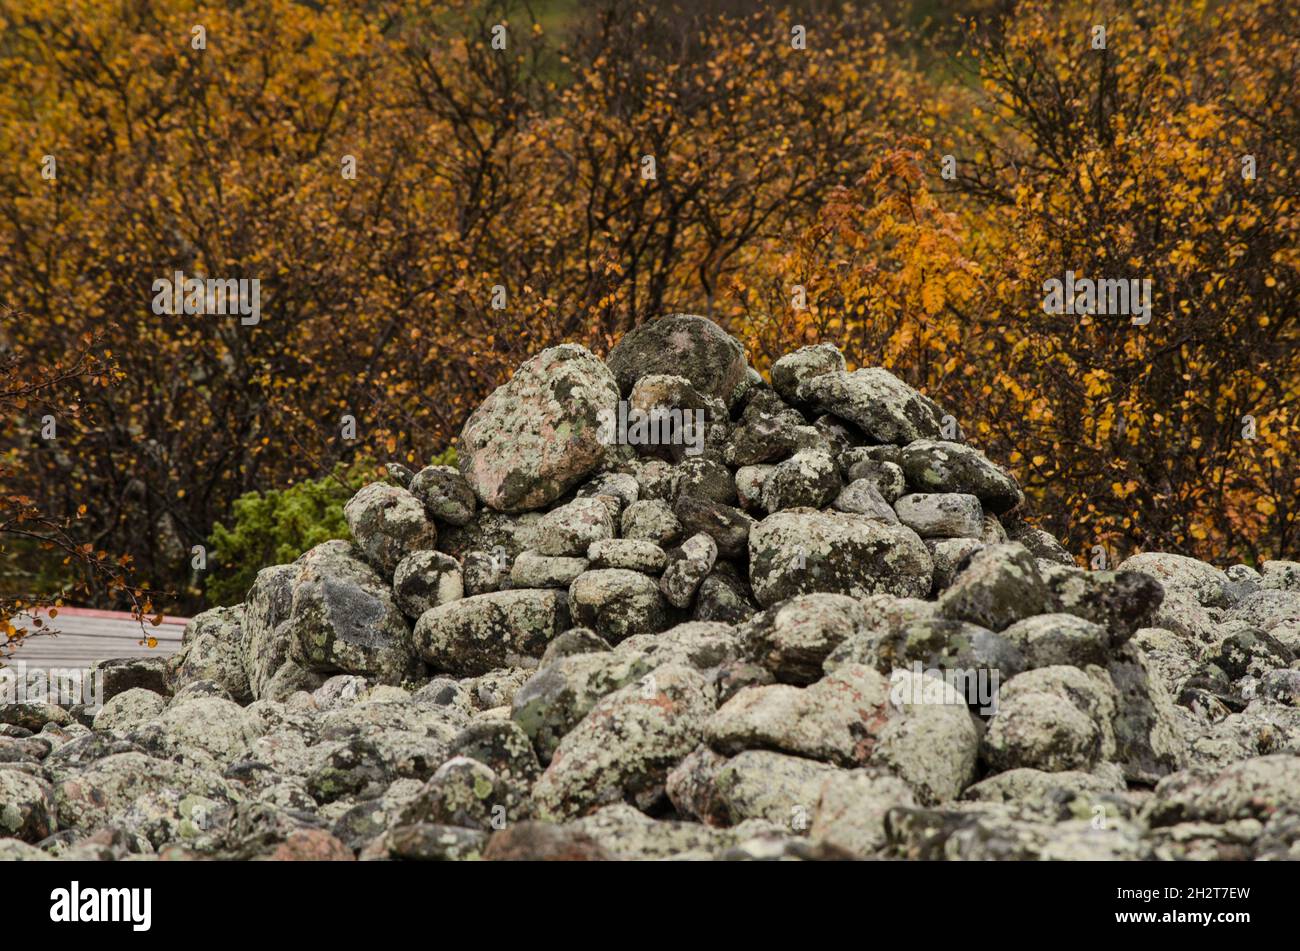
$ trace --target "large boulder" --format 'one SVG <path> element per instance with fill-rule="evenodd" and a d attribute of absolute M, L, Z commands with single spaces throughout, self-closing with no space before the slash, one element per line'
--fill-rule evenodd
<path fill-rule="evenodd" d="M 861 597 L 873 594 L 893 594 L 906 597 L 922 597 L 930 592 L 932 561 L 923 542 L 911 529 L 859 516 L 823 513 L 802 509 L 772 514 L 754 526 L 749 535 L 750 581 L 756 598 L 765 607 L 798 594 L 825 592 Z"/>
<path fill-rule="evenodd" d="M 936 404 L 883 368 L 862 368 L 853 372 L 833 371 L 812 376 L 799 385 L 797 393 L 801 402 L 854 423 L 869 437 L 877 442 L 906 444 L 922 438 L 935 438 L 941 435 L 943 413 Z"/>
<path fill-rule="evenodd" d="M 645 323 L 628 332 L 609 353 L 607 363 L 623 395 L 629 395 L 637 380 L 650 375 L 670 375 L 684 377 L 699 394 L 730 402 L 737 388 L 745 377 L 747 366 L 744 350 L 740 343 L 711 321 L 703 317 L 684 314 L 673 314 Z"/>
<path fill-rule="evenodd" d="M 209 680 L 217 683 L 236 701 L 244 703 L 251 701 L 252 697 L 242 652 L 244 605 L 217 607 L 201 613 L 192 618 L 183 630 L 181 651 L 169 658 L 167 665 L 167 685 L 173 693 L 194 681 Z"/>
<path fill-rule="evenodd" d="M 393 599 L 390 589 L 370 566 L 354 556 L 352 547 L 346 541 L 332 540 L 311 549 L 290 565 L 273 566 L 260 571 L 245 603 L 241 645 L 250 691 L 254 698 L 282 699 L 296 690 L 318 687 L 328 676 L 341 672 L 361 674 L 384 683 L 396 684 L 414 673 L 418 664 L 409 626 Z"/>
<path fill-rule="evenodd" d="M 901 450 L 901 466 L 906 478 L 918 491 L 930 493 L 963 493 L 976 496 L 986 509 L 994 513 L 1002 513 L 1014 508 L 1023 501 L 1024 496 L 1013 477 L 974 448 L 959 443 L 939 440 L 921 439 L 910 443 Z"/>
<path fill-rule="evenodd" d="M 625 801 L 647 810 L 664 797 L 667 773 L 697 745 L 714 706 L 704 676 L 689 668 L 668 666 L 603 698 L 561 742 L 545 772 L 534 787 L 533 794 L 540 818 L 563 819 L 584 815 L 604 805 Z"/>
<path fill-rule="evenodd" d="M 615 410 L 620 395 L 613 376 L 597 357 L 581 346 L 567 344 L 545 350 L 522 365 L 508 383 L 497 388 L 466 421 L 459 441 L 459 467 L 483 504 L 501 512 L 520 512 L 540 508 L 557 499 L 598 469 L 607 449 L 602 437 L 602 419 Z"/>
<path fill-rule="evenodd" d="M 405 489 L 384 483 L 371 483 L 358 491 L 344 508 L 344 515 L 357 549 L 364 559 L 386 579 L 391 579 L 398 564 L 405 556 L 416 551 L 436 548 L 437 536 L 436 525 L 428 516 L 419 500 Z"/>
<path fill-rule="evenodd" d="M 414 638 L 425 661 L 436 669 L 462 676 L 480 675 L 523 659 L 540 657 L 549 642 L 570 626 L 568 596 L 562 591 L 543 589 L 516 589 L 484 594 L 449 602 L 427 610 L 416 623 Z"/>

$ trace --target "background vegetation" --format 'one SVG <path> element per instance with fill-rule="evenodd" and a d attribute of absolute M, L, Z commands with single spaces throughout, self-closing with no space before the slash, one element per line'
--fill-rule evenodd
<path fill-rule="evenodd" d="M 265 0 L 198 8 L 169 0 L 0 0 L 0 301 L 11 307 L 0 330 L 7 379 L 92 360 L 97 370 L 54 374 L 58 439 L 42 440 L 36 403 L 5 405 L 0 496 L 21 521 L 0 511 L 0 573 L 11 601 L 65 587 L 70 566 L 43 546 L 55 531 L 134 570 L 136 581 L 98 596 L 105 604 L 156 588 L 174 613 L 205 603 L 189 564 L 192 544 L 215 544 L 206 597 L 230 601 L 261 558 L 280 559 L 338 528 L 338 488 L 382 459 L 419 463 L 452 443 L 468 411 L 532 352 L 566 339 L 603 351 L 634 323 L 668 310 L 710 314 L 745 339 L 758 366 L 805 341 L 836 341 L 853 365 L 886 365 L 954 411 L 975 443 L 1016 470 L 1042 523 L 1082 558 L 1101 543 L 1117 558 L 1137 549 L 1182 551 L 1222 564 L 1296 555 L 1300 377 L 1296 242 L 1300 12 L 1285 0 L 813 5 L 738 3 L 467 3 Z M 1080 276 L 1151 278 L 1156 293 L 1152 321 L 1044 315 L 1041 283 L 1070 269 Z M 261 279 L 262 321 L 153 315 L 151 282 L 180 269 L 187 275 Z M 509 25 L 507 51 L 489 46 L 496 23 Z M 507 310 L 490 308 L 494 284 L 508 288 Z M 342 415 L 357 417 L 357 440 L 341 438 Z M 640 160 L 653 154 L 658 178 L 641 180 Z M 807 49 L 791 48 L 793 25 L 807 27 Z M 191 48 L 193 25 L 206 27 L 206 50 Z M 57 157 L 57 180 L 40 175 L 45 155 Z M 1255 156 L 1257 179 L 1242 178 L 1244 154 Z M 1106 26 L 1106 49 L 1092 48 L 1093 26 Z M 943 155 L 956 159 L 955 179 L 940 176 Z M 356 157 L 356 180 L 341 175 L 344 156 Z"/>

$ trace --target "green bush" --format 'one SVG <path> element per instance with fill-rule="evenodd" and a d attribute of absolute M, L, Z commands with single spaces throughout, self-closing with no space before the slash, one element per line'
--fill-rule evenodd
<path fill-rule="evenodd" d="M 231 529 L 219 523 L 213 526 L 211 537 L 212 567 L 205 587 L 209 605 L 228 605 L 242 601 L 260 569 L 266 566 L 291 562 L 308 549 L 327 540 L 350 537 L 342 510 L 355 491 L 375 477 L 375 466 L 358 465 L 350 468 L 339 465 L 332 474 L 318 480 L 307 480 L 287 488 L 245 493 L 233 503 L 233 523 Z"/>
<path fill-rule="evenodd" d="M 206 584 L 206 599 L 209 606 L 241 603 L 261 568 L 290 562 L 317 544 L 333 539 L 350 537 L 343 513 L 344 505 L 361 486 L 380 478 L 377 465 L 369 460 L 336 467 L 333 473 L 318 480 L 307 480 L 284 489 L 245 493 L 234 502 L 232 528 L 215 523 L 211 535 L 212 569 Z M 430 460 L 430 464 L 457 465 L 456 448 L 450 447 Z"/>

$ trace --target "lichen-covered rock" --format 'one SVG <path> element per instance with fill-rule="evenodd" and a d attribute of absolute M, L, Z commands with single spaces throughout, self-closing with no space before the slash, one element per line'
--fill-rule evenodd
<path fill-rule="evenodd" d="M 797 398 L 797 391 L 800 384 L 816 376 L 830 372 L 843 372 L 846 368 L 844 357 L 833 344 L 818 344 L 800 348 L 774 361 L 771 367 L 772 385 L 786 402 L 794 402 Z"/>
<path fill-rule="evenodd" d="M 572 825 L 557 825 L 549 822 L 527 821 L 507 826 L 504 830 L 494 832 L 482 854 L 484 861 L 608 861 L 614 857 L 588 835 L 579 831 Z"/>
<path fill-rule="evenodd" d="M 986 805 L 978 811 L 942 809 L 899 809 L 891 811 L 885 820 L 889 843 L 884 853 L 887 857 L 912 860 L 995 861 L 1148 861 L 1154 857 L 1150 846 L 1142 840 L 1142 829 L 1137 823 L 1112 820 L 1099 830 L 1090 817 L 1049 824 L 1015 816 L 1008 808 Z"/>
<path fill-rule="evenodd" d="M 775 604 L 753 618 L 739 630 L 738 636 L 747 646 L 752 656 L 781 682 L 802 685 L 810 684 L 821 678 L 825 660 L 837 646 L 867 627 L 867 616 L 859 601 L 846 595 L 823 593 L 796 596 Z"/>
<path fill-rule="evenodd" d="M 972 707 L 985 708 L 993 705 L 998 683 L 1022 672 L 1027 666 L 1021 649 L 1008 638 L 973 624 L 939 617 L 923 617 L 886 625 L 869 625 L 842 643 L 827 658 L 823 667 L 829 671 L 847 663 L 863 663 L 885 673 L 897 668 L 961 672 L 962 680 L 952 683 Z"/>
<path fill-rule="evenodd" d="M 1269 589 L 1277 589 L 1300 592 L 1300 561 L 1267 560 L 1262 563 L 1259 575 L 1259 587 Z"/>
<path fill-rule="evenodd" d="M 558 588 L 566 590 L 575 579 L 589 568 L 589 560 L 583 557 L 571 557 L 549 556 L 530 550 L 522 553 L 515 559 L 511 567 L 510 580 L 512 588 Z"/>
<path fill-rule="evenodd" d="M 840 771 L 837 767 L 801 757 L 763 750 L 748 750 L 717 764 L 711 764 L 711 772 L 694 780 L 696 802 L 708 805 L 710 811 L 699 815 L 702 820 L 717 825 L 734 825 L 748 819 L 764 819 L 800 836 L 808 833 L 826 780 Z"/>
<path fill-rule="evenodd" d="M 411 552 L 435 548 L 437 541 L 437 526 L 429 519 L 421 503 L 409 491 L 384 483 L 371 483 L 358 491 L 344 507 L 344 513 L 349 529 L 358 551 L 369 564 L 385 578 L 390 578 L 401 559 Z"/>
<path fill-rule="evenodd" d="M 458 465 L 481 502 L 500 512 L 522 512 L 546 506 L 585 479 L 601 464 L 607 446 L 602 438 L 602 419 L 615 409 L 620 393 L 613 377 L 602 362 L 582 346 L 567 344 L 547 349 L 523 364 L 507 383 L 497 388 L 466 421 L 458 445 Z"/>
<path fill-rule="evenodd" d="M 138 729 L 161 714 L 167 705 L 166 699 L 155 692 L 140 688 L 135 688 L 121 693 L 107 701 L 97 712 L 93 722 L 96 730 L 128 733 Z"/>
<path fill-rule="evenodd" d="M 717 545 L 709 535 L 701 533 L 690 537 L 678 548 L 668 554 L 668 563 L 659 580 L 659 589 L 670 604 L 678 608 L 688 608 L 692 602 L 700 584 L 712 570 L 718 554 Z"/>
<path fill-rule="evenodd" d="M 624 538 L 649 541 L 661 546 L 667 546 L 675 543 L 681 535 L 683 529 L 670 504 L 662 499 L 643 499 L 628 505 L 621 516 L 621 530 Z"/>
<path fill-rule="evenodd" d="M 910 493 L 896 500 L 893 507 L 899 521 L 923 537 L 980 537 L 983 529 L 983 512 L 978 498 L 971 494 L 948 493 Z"/>
<path fill-rule="evenodd" d="M 761 507 L 762 489 L 767 478 L 775 467 L 771 465 L 745 465 L 736 470 L 735 479 L 737 497 L 740 505 L 747 509 L 753 510 Z"/>
<path fill-rule="evenodd" d="M 1084 668 L 1090 664 L 1105 665 L 1110 649 L 1110 636 L 1104 627 L 1070 614 L 1044 614 L 1024 619 L 1015 623 L 1001 633 L 1022 651 L 1029 667 L 1042 667 L 1056 665 L 1071 665 Z"/>
<path fill-rule="evenodd" d="M 393 597 L 399 607 L 408 618 L 417 619 L 429 609 L 464 597 L 464 580 L 460 564 L 452 557 L 442 552 L 422 550 L 407 555 L 398 563 L 393 576 Z"/>
<path fill-rule="evenodd" d="M 579 833 L 588 836 L 613 857 L 626 860 L 651 860 L 690 857 L 713 859 L 725 850 L 737 844 L 738 835 L 730 830 L 717 829 L 697 822 L 674 821 L 666 819 L 654 820 L 628 804 L 617 804 L 604 807 L 572 823 L 571 827 Z"/>
<path fill-rule="evenodd" d="M 174 693 L 192 681 L 209 680 L 218 683 L 235 700 L 242 703 L 251 702 L 252 696 L 242 653 L 244 605 L 217 607 L 201 613 L 191 619 L 183 632 L 181 649 L 167 661 L 167 687 Z"/>
<path fill-rule="evenodd" d="M 481 552 L 502 563 L 508 572 L 510 562 L 521 552 L 535 547 L 538 525 L 542 513 L 532 512 L 509 514 L 480 508 L 471 520 L 460 526 L 444 526 L 440 532 L 437 549 L 465 562 L 471 552 Z"/>
<path fill-rule="evenodd" d="M 72 718 L 68 711 L 56 704 L 33 700 L 17 701 L 0 703 L 0 725 L 7 725 L 23 729 L 33 733 L 41 731 L 49 724 L 64 726 L 72 724 Z"/>
<path fill-rule="evenodd" d="M 929 555 L 921 539 L 909 529 L 857 516 L 830 514 L 799 510 L 771 514 L 752 529 L 749 537 L 750 581 L 759 604 L 769 606 L 794 595 L 817 592 L 839 593 L 857 597 L 880 593 L 920 597 L 929 592 L 932 566 Z"/>
<path fill-rule="evenodd" d="M 967 707 L 967 698 L 943 680 L 912 670 L 894 670 L 890 676 L 890 700 L 898 715 L 891 717 L 880 729 L 872 762 L 888 768 L 908 784 L 919 801 L 930 804 L 956 799 L 975 777 L 980 744 L 980 734 Z"/>
<path fill-rule="evenodd" d="M 1145 817 L 1152 826 L 1165 826 L 1192 821 L 1220 823 L 1249 818 L 1264 819 L 1280 809 L 1300 810 L 1300 756 L 1288 753 L 1253 758 L 1218 770 L 1199 768 L 1184 770 L 1165 777 L 1157 784 L 1154 795 L 1145 812 Z"/>
<path fill-rule="evenodd" d="M 508 819 L 522 817 L 508 815 L 504 785 L 493 769 L 481 762 L 464 756 L 456 756 L 444 762 L 403 810 L 398 821 L 402 826 L 422 823 L 470 828 L 488 832 L 495 828 L 503 828 Z"/>
<path fill-rule="evenodd" d="M 645 810 L 664 796 L 664 784 L 669 770 L 697 746 L 713 706 L 706 681 L 699 673 L 684 667 L 665 666 L 654 671 L 652 683 L 632 683 L 603 698 L 562 741 L 532 793 L 541 818 L 562 819 L 586 814 L 603 805 L 625 801 Z"/>
<path fill-rule="evenodd" d="M 755 602 L 749 585 L 729 563 L 715 564 L 715 570 L 701 582 L 695 601 L 693 619 L 697 621 L 713 621 L 731 623 L 741 623 L 755 614 L 760 609 Z"/>
<path fill-rule="evenodd" d="M 749 532 L 755 523 L 754 519 L 730 505 L 721 502 L 689 495 L 679 495 L 674 505 L 674 511 L 686 535 L 705 533 L 713 539 L 721 556 L 728 558 L 740 557 L 747 549 Z"/>
<path fill-rule="evenodd" d="M 215 697 L 205 697 L 170 706 L 158 718 L 163 748 L 174 754 L 182 753 L 197 749 L 209 754 L 215 761 L 224 766 L 246 753 L 251 744 L 266 731 L 266 726 L 258 715 L 232 701 Z"/>
<path fill-rule="evenodd" d="M 976 538 L 939 538 L 925 539 L 934 566 L 932 592 L 936 596 L 946 590 L 967 565 L 971 557 L 986 546 L 984 542 Z"/>
<path fill-rule="evenodd" d="M 1144 652 L 1130 643 L 1116 651 L 1107 664 L 1108 675 L 1117 693 L 1117 711 L 1112 721 L 1116 742 L 1115 759 L 1122 767 L 1127 778 L 1135 782 L 1150 783 L 1184 766 L 1188 759 L 1186 744 L 1181 732 L 1173 700 L 1158 677 L 1154 676 Z"/>
<path fill-rule="evenodd" d="M 821 412 L 828 412 L 853 423 L 872 440 L 883 443 L 907 444 L 921 438 L 941 436 L 943 414 L 937 405 L 883 368 L 862 368 L 851 373 L 840 371 L 823 373 L 809 378 L 798 386 L 797 398 Z"/>
<path fill-rule="evenodd" d="M 549 556 L 585 557 L 588 549 L 592 543 L 613 537 L 614 530 L 610 512 L 607 506 L 597 498 L 577 498 L 568 503 L 553 509 L 542 516 L 537 526 L 535 547 L 539 553 Z"/>
<path fill-rule="evenodd" d="M 858 769 L 830 774 L 823 782 L 809 833 L 812 840 L 833 846 L 860 858 L 870 858 L 887 843 L 885 817 L 891 809 L 917 806 L 908 784 L 881 769 Z"/>
<path fill-rule="evenodd" d="M 1192 558 L 1171 553 L 1149 552 L 1131 556 L 1119 565 L 1116 569 L 1139 571 L 1154 577 L 1166 589 L 1191 592 L 1204 607 L 1227 607 L 1228 600 L 1225 590 L 1229 582 L 1223 572 L 1209 565 Z"/>
<path fill-rule="evenodd" d="M 43 780 L 15 769 L 0 769 L 0 838 L 14 838 L 28 842 L 37 842 L 54 833 L 57 825 L 57 816 L 52 788 Z"/>
<path fill-rule="evenodd" d="M 586 553 L 591 569 L 616 568 L 640 572 L 649 575 L 657 575 L 662 573 L 667 564 L 667 555 L 661 547 L 653 542 L 639 539 L 608 539 L 593 542 Z"/>
<path fill-rule="evenodd" d="M 1044 812 L 1055 811 L 1056 803 L 1069 798 L 1100 799 L 1125 792 L 1125 785 L 1122 773 L 1117 770 L 1100 769 L 1094 772 L 1076 771 L 1050 771 L 1021 767 L 994 774 L 966 789 L 962 798 L 969 801 L 1014 804 Z"/>
<path fill-rule="evenodd" d="M 415 625 L 414 639 L 425 661 L 433 668 L 463 676 L 479 675 L 526 658 L 539 658 L 552 639 L 571 626 L 569 600 L 565 592 L 548 589 L 519 589 L 479 595 L 450 602 L 427 610 Z"/>
<path fill-rule="evenodd" d="M 866 479 L 860 479 L 846 485 L 835 499 L 832 506 L 836 511 L 861 515 L 890 523 L 899 523 L 899 517 L 882 495 L 873 481 Z"/>
<path fill-rule="evenodd" d="M 1006 512 L 1023 502 L 1024 497 L 1013 477 L 1003 469 L 990 461 L 978 450 L 960 443 L 922 438 L 903 446 L 901 453 L 901 467 L 907 479 L 921 493 L 962 493 L 976 496 L 987 510 L 994 513 Z"/>
<path fill-rule="evenodd" d="M 984 740 L 985 756 L 996 771 L 1028 766 L 1051 772 L 1067 770 L 1090 770 L 1104 759 L 1113 759 L 1115 752 L 1114 718 L 1118 700 L 1114 686 L 1104 675 L 1094 677 L 1076 667 L 1054 666 L 1027 671 L 1003 685 L 999 695 L 997 712 L 991 719 Z"/>
<path fill-rule="evenodd" d="M 512 700 L 511 717 L 531 740 L 543 761 L 548 762 L 562 740 L 602 698 L 649 673 L 654 668 L 640 652 L 606 652 L 567 655 L 544 666 L 525 683 Z"/>
<path fill-rule="evenodd" d="M 767 475 L 763 483 L 761 497 L 762 505 L 769 514 L 802 506 L 817 508 L 830 504 L 839 493 L 842 485 L 837 466 L 828 452 L 816 450 L 802 450 L 775 466 Z"/>
<path fill-rule="evenodd" d="M 362 860 L 428 861 L 473 861 L 481 858 L 488 842 L 488 834 L 480 830 L 439 825 L 419 823 L 410 825 L 395 825 L 365 848 L 359 857 Z"/>
<path fill-rule="evenodd" d="M 870 761 L 880 731 L 888 717 L 889 681 L 884 675 L 862 665 L 846 665 L 806 688 L 783 684 L 755 687 L 738 692 L 711 717 L 705 727 L 705 739 L 714 750 L 730 756 L 748 749 L 769 749 L 847 766 L 861 766 Z"/>
<path fill-rule="evenodd" d="M 939 610 L 944 616 L 970 622 L 1000 633 L 1018 620 L 1055 611 L 1055 603 L 1032 555 L 1018 542 L 987 546 L 973 555 L 967 566 L 940 597 Z"/>
<path fill-rule="evenodd" d="M 706 317 L 675 313 L 644 323 L 625 334 L 609 353 L 607 363 L 623 395 L 630 394 L 634 384 L 645 376 L 663 374 L 685 377 L 699 394 L 729 402 L 745 376 L 747 365 L 743 346 Z"/>
<path fill-rule="evenodd" d="M 1089 571 L 1069 565 L 1052 565 L 1042 569 L 1042 575 L 1048 586 L 1059 611 L 1077 616 L 1101 626 L 1109 631 L 1112 646 L 1120 646 L 1141 627 L 1156 626 L 1157 613 L 1167 596 L 1162 586 L 1149 575 L 1138 571 Z"/>
<path fill-rule="evenodd" d="M 124 811 L 141 796 L 167 787 L 227 802 L 231 797 L 228 785 L 217 774 L 176 762 L 157 759 L 140 752 L 121 752 L 95 760 L 71 777 L 60 782 L 55 788 L 55 807 L 60 827 L 87 832 L 107 822 L 111 817 Z"/>
<path fill-rule="evenodd" d="M 413 476 L 407 487 L 413 496 L 422 503 L 427 514 L 437 520 L 455 526 L 463 526 L 473 518 L 477 507 L 477 499 L 472 488 L 462 474 L 454 467 L 443 465 L 425 466 Z"/>
<path fill-rule="evenodd" d="M 569 590 L 569 600 L 575 623 L 592 629 L 599 635 L 614 644 L 636 634 L 663 630 L 667 625 L 667 604 L 655 579 L 641 573 L 622 569 L 602 569 L 585 572 L 574 580 Z"/>
<path fill-rule="evenodd" d="M 1300 592 L 1284 589 L 1262 589 L 1243 599 L 1233 607 L 1229 615 L 1230 619 L 1244 622 L 1263 631 L 1272 633 L 1279 626 L 1300 623 Z"/>
<path fill-rule="evenodd" d="M 417 659 L 408 625 L 383 581 L 368 565 L 354 557 L 347 542 L 335 540 L 316 546 L 293 563 L 261 570 L 246 600 L 243 627 L 243 653 L 251 694 L 256 698 L 282 698 L 299 689 L 315 689 L 331 674 L 341 672 L 362 673 L 382 683 L 398 683 L 413 672 Z"/>

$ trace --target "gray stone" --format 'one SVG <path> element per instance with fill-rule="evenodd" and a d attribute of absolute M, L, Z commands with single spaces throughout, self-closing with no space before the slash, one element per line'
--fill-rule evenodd
<path fill-rule="evenodd" d="M 883 368 L 861 368 L 851 373 L 831 372 L 811 377 L 798 386 L 799 401 L 809 404 L 819 411 L 832 413 L 855 424 L 872 440 L 885 443 L 906 444 L 917 439 L 940 436 L 943 414 L 937 405 Z"/>
<path fill-rule="evenodd" d="M 838 495 L 841 485 L 838 469 L 829 453 L 815 450 L 803 450 L 775 466 L 763 482 L 761 501 L 767 512 L 771 513 L 802 506 L 817 508 L 827 505 Z"/>
<path fill-rule="evenodd" d="M 539 553 L 549 556 L 585 557 L 588 549 L 593 542 L 614 537 L 614 527 L 608 508 L 596 498 L 577 498 L 544 514 L 537 526 L 535 548 Z"/>
<path fill-rule="evenodd" d="M 921 597 L 930 591 L 932 563 L 921 538 L 907 528 L 857 516 L 800 511 L 771 514 L 751 530 L 749 542 L 750 581 L 758 602 L 766 607 L 797 594 L 817 592 L 841 593 L 856 597 L 879 593 Z"/>
<path fill-rule="evenodd" d="M 344 514 L 351 534 L 361 556 L 385 578 L 391 578 L 394 570 L 402 558 L 414 551 L 434 549 L 437 542 L 436 526 L 427 516 L 421 503 L 408 491 L 385 483 L 371 483 L 358 491 L 344 507 Z"/>
<path fill-rule="evenodd" d="M 441 552 L 424 550 L 411 553 L 398 563 L 393 576 L 393 597 L 399 607 L 407 617 L 417 619 L 428 609 L 465 597 L 464 580 L 460 564 L 451 556 Z"/>
<path fill-rule="evenodd" d="M 660 546 L 651 541 L 636 539 L 607 539 L 591 543 L 587 553 L 591 569 L 618 568 L 640 572 L 649 575 L 659 575 L 667 565 L 667 556 Z"/>
<path fill-rule="evenodd" d="M 795 402 L 798 385 L 823 373 L 846 371 L 845 358 L 833 344 L 818 344 L 803 347 L 774 361 L 770 370 L 773 388 L 788 402 Z"/>
<path fill-rule="evenodd" d="M 670 374 L 685 377 L 699 394 L 729 401 L 746 375 L 747 363 L 742 345 L 710 320 L 694 315 L 672 314 L 644 323 L 630 331 L 610 351 L 607 362 L 622 394 L 629 394 L 637 380 L 652 374 Z"/>
<path fill-rule="evenodd" d="M 924 537 L 967 537 L 980 538 L 983 530 L 983 513 L 978 499 L 974 495 L 952 493 L 944 494 L 928 494 L 915 493 L 902 496 L 893 505 L 899 521 Z"/>
<path fill-rule="evenodd" d="M 563 738 L 548 767 L 534 787 L 533 794 L 540 818 L 561 819 L 580 816 L 612 803 L 629 802 L 645 810 L 665 797 L 664 786 L 668 772 L 698 744 L 706 719 L 714 711 L 705 679 L 698 673 L 687 668 L 668 666 L 655 671 L 651 683 L 631 683 L 599 701 L 576 728 Z"/>
<path fill-rule="evenodd" d="M 568 598 L 563 591 L 539 589 L 519 589 L 469 597 L 433 608 L 423 614 L 415 626 L 414 638 L 425 661 L 435 668 L 460 675 L 478 675 L 509 664 L 516 658 L 539 658 L 551 639 L 571 626 Z"/>
<path fill-rule="evenodd" d="M 425 466 L 411 478 L 409 491 L 423 504 L 428 515 L 440 521 L 457 526 L 465 525 L 473 518 L 477 507 L 477 499 L 472 488 L 462 474 L 454 467 L 443 465 Z"/>
<path fill-rule="evenodd" d="M 562 557 L 542 555 L 534 551 L 524 551 L 514 561 L 511 568 L 510 580 L 512 588 L 560 588 L 566 590 L 575 579 L 588 569 L 589 561 L 583 557 Z"/>
<path fill-rule="evenodd" d="M 686 540 L 681 547 L 670 552 L 668 564 L 659 581 L 659 589 L 669 603 L 678 608 L 689 607 L 701 582 L 711 572 L 718 555 L 717 545 L 709 535 L 700 533 Z"/>
<path fill-rule="evenodd" d="M 616 409 L 620 391 L 613 376 L 599 359 L 581 346 L 566 344 L 543 351 L 519 367 L 510 381 L 496 389 L 467 420 L 458 442 L 458 466 L 483 504 L 502 512 L 520 512 L 540 508 L 554 501 L 589 476 L 601 463 L 605 455 L 601 421 Z"/>
<path fill-rule="evenodd" d="M 667 627 L 667 604 L 655 579 L 641 573 L 622 569 L 602 569 L 587 571 L 574 580 L 569 590 L 570 605 L 575 623 L 589 628 L 613 644 L 635 634 L 658 631 Z"/>
<path fill-rule="evenodd" d="M 929 493 L 962 493 L 976 496 L 988 511 L 998 513 L 1009 511 L 1023 502 L 1024 496 L 1013 477 L 974 448 L 955 442 L 927 439 L 912 441 L 901 450 L 901 466 L 909 483 L 919 491 Z"/>
<path fill-rule="evenodd" d="M 318 545 L 291 564 L 261 570 L 246 600 L 242 630 L 244 663 L 254 698 L 282 698 L 299 689 L 315 689 L 330 675 L 339 672 L 363 673 L 382 683 L 398 683 L 414 672 L 417 660 L 408 624 L 395 603 L 389 589 L 369 566 L 352 556 L 352 549 L 346 542 L 335 540 Z"/>
<path fill-rule="evenodd" d="M 973 623 L 999 633 L 1020 619 L 1055 611 L 1056 605 L 1034 559 L 1025 548 L 1017 543 L 988 546 L 973 555 L 968 565 L 942 594 L 939 601 L 939 610 L 944 616 Z"/>

